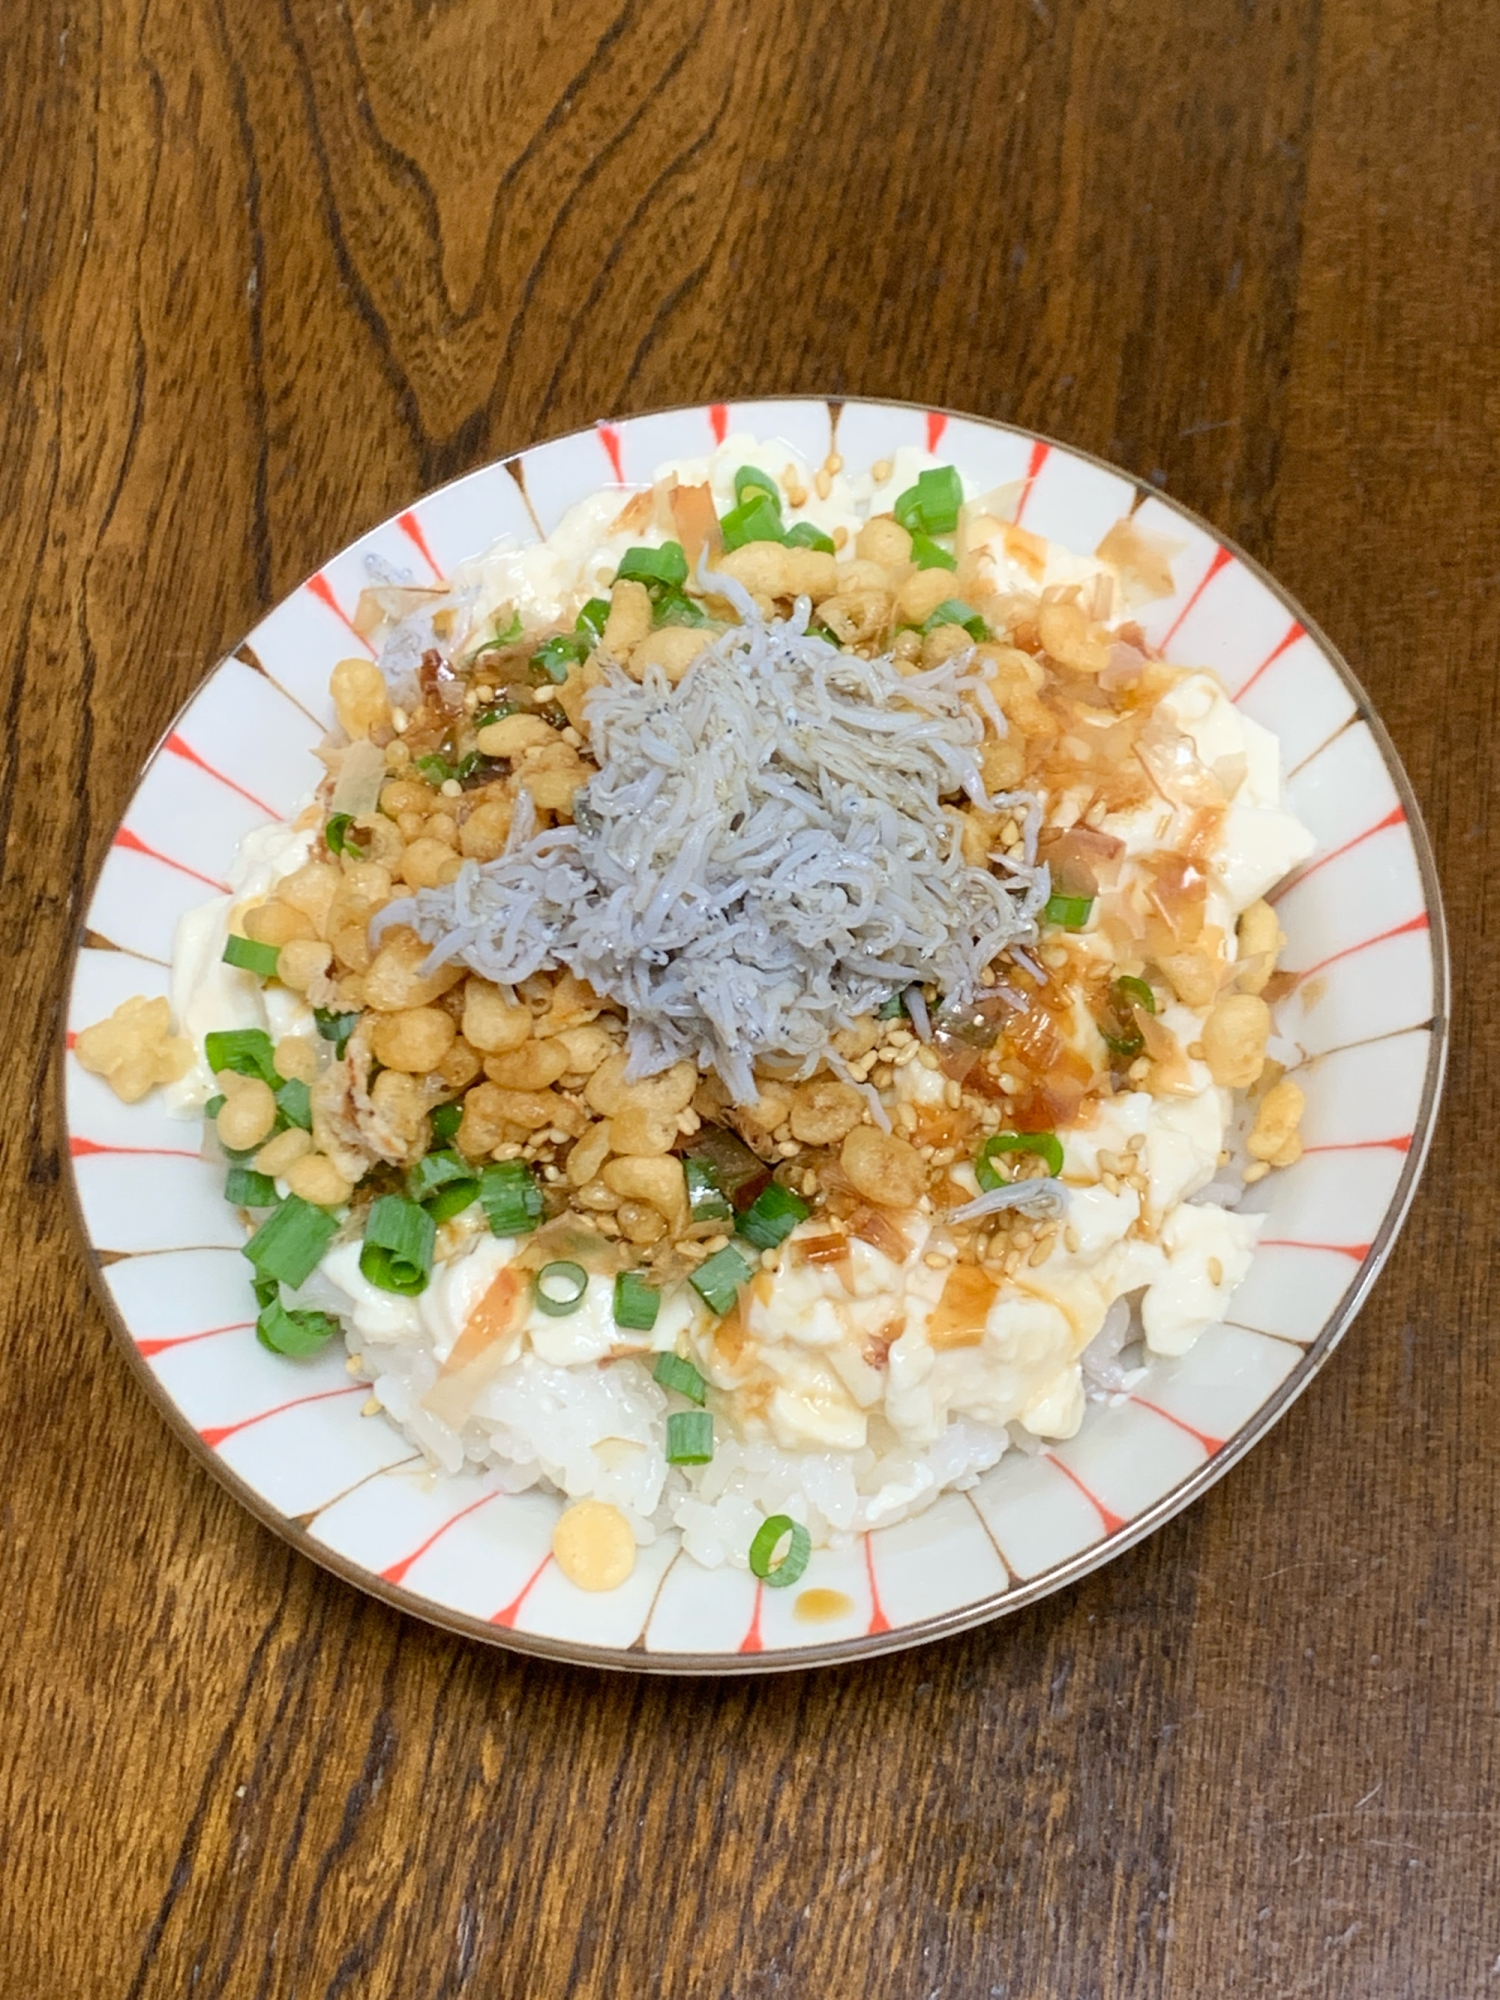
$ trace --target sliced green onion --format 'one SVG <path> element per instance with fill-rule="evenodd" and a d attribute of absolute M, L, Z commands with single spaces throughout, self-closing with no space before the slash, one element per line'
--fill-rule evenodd
<path fill-rule="evenodd" d="M 1154 991 L 1147 981 L 1134 976 L 1121 975 L 1113 983 L 1114 993 L 1122 1013 L 1127 1013 L 1131 1004 L 1138 1004 L 1153 1016 L 1158 1012 Z"/>
<path fill-rule="evenodd" d="M 246 970 L 262 980 L 276 977 L 280 948 L 232 934 L 227 937 L 222 955 L 222 962 L 238 969 Z"/>
<path fill-rule="evenodd" d="M 281 1304 L 279 1298 L 267 1301 L 256 1320 L 257 1338 L 262 1345 L 283 1356 L 305 1358 L 320 1351 L 338 1331 L 337 1321 L 326 1313 L 304 1310 L 290 1311 Z"/>
<path fill-rule="evenodd" d="M 274 1278 L 256 1276 L 252 1280 L 252 1289 L 259 1306 L 263 1307 L 280 1299 L 280 1282 Z"/>
<path fill-rule="evenodd" d="M 225 1186 L 225 1199 L 231 1206 L 250 1209 L 255 1208 L 269 1209 L 276 1206 L 278 1198 L 273 1177 L 235 1165 L 228 1170 Z"/>
<path fill-rule="evenodd" d="M 337 1058 L 344 1057 L 348 1042 L 358 1024 L 359 1012 L 335 1013 L 328 1010 L 314 1008 L 314 1018 L 319 1036 L 333 1043 Z"/>
<path fill-rule="evenodd" d="M 779 506 L 757 490 L 751 498 L 722 517 L 720 524 L 725 550 L 730 551 L 754 542 L 783 542 L 784 532 Z"/>
<path fill-rule="evenodd" d="M 476 750 L 465 755 L 456 766 L 454 775 L 461 783 L 465 782 L 490 761 L 481 753 Z"/>
<path fill-rule="evenodd" d="M 589 639 L 591 647 L 599 643 L 611 608 L 608 598 L 595 597 L 587 601 L 579 613 L 575 623 L 575 630 L 581 635 Z"/>
<path fill-rule="evenodd" d="M 689 1160 L 701 1163 L 714 1186 L 737 1211 L 746 1208 L 770 1179 L 770 1168 L 753 1152 L 739 1135 L 726 1127 L 711 1124 L 702 1126 L 687 1142 L 683 1150 L 685 1178 Z"/>
<path fill-rule="evenodd" d="M 670 1464 L 706 1464 L 713 1458 L 713 1417 L 706 1409 L 669 1413 L 666 1425 L 666 1461 Z"/>
<path fill-rule="evenodd" d="M 992 1163 L 994 1156 L 1020 1152 L 1035 1154 L 1043 1159 L 1051 1176 L 1056 1177 L 1062 1173 L 1064 1162 L 1064 1149 L 1056 1134 L 1003 1132 L 991 1136 L 982 1143 L 975 1157 L 974 1166 L 976 1177 L 982 1189 L 988 1192 L 1009 1184 L 1008 1179 L 997 1172 Z"/>
<path fill-rule="evenodd" d="M 531 1169 L 523 1161 L 506 1161 L 485 1166 L 481 1175 L 480 1199 L 485 1209 L 492 1233 L 501 1237 L 525 1233 L 535 1229 L 543 1211 L 543 1193 Z"/>
<path fill-rule="evenodd" d="M 324 838 L 327 846 L 332 853 L 339 855 L 349 852 L 359 853 L 349 840 L 349 830 L 353 824 L 353 815 L 345 812 L 331 815 L 324 829 Z"/>
<path fill-rule="evenodd" d="M 556 1260 L 544 1265 L 534 1279 L 534 1295 L 537 1308 L 548 1316 L 558 1318 L 569 1316 L 583 1304 L 588 1288 L 588 1275 L 584 1267 L 570 1260 Z"/>
<path fill-rule="evenodd" d="M 877 1009 L 876 1019 L 887 1020 L 906 1017 L 907 1011 L 903 993 L 895 992 Z"/>
<path fill-rule="evenodd" d="M 706 1391 L 702 1375 L 691 1362 L 673 1353 L 663 1353 L 657 1359 L 653 1372 L 655 1381 L 665 1389 L 675 1392 L 700 1405 L 705 1401 Z"/>
<path fill-rule="evenodd" d="M 920 473 L 917 484 L 925 530 L 930 534 L 952 533 L 956 530 L 963 501 L 961 478 L 954 467 L 946 466 Z"/>
<path fill-rule="evenodd" d="M 446 759 L 436 753 L 430 753 L 413 759 L 415 769 L 421 772 L 433 787 L 438 788 L 454 775 L 453 769 Z"/>
<path fill-rule="evenodd" d="M 800 1222 L 806 1220 L 811 1211 L 808 1203 L 790 1190 L 773 1181 L 760 1193 L 740 1220 L 739 1231 L 757 1249 L 766 1250 L 779 1246 Z"/>
<path fill-rule="evenodd" d="M 912 559 L 920 569 L 942 568 L 955 572 L 958 566 L 956 557 L 924 533 L 914 532 L 912 538 Z"/>
<path fill-rule="evenodd" d="M 1144 1040 L 1139 1032 L 1117 1035 L 1101 1026 L 1100 1031 L 1101 1037 L 1112 1054 L 1123 1059 L 1130 1060 L 1141 1054 L 1144 1048 Z"/>
<path fill-rule="evenodd" d="M 362 1274 L 379 1288 L 405 1296 L 415 1296 L 425 1289 L 431 1268 L 436 1229 L 433 1219 L 424 1209 L 401 1195 L 387 1195 L 374 1202 L 367 1216 L 360 1265 Z"/>
<path fill-rule="evenodd" d="M 1099 1024 L 1099 1032 L 1111 1054 L 1123 1061 L 1128 1061 L 1143 1053 L 1144 1037 L 1136 1024 L 1135 1011 L 1137 1007 L 1154 1016 L 1157 1011 L 1155 995 L 1148 982 L 1135 976 L 1121 975 L 1113 981 L 1110 994 L 1114 1025 Z"/>
<path fill-rule="evenodd" d="M 443 1150 L 430 1152 L 408 1169 L 405 1182 L 407 1196 L 413 1201 L 422 1202 L 444 1185 L 461 1180 L 477 1178 L 473 1168 L 454 1151 Z"/>
<path fill-rule="evenodd" d="M 616 570 L 616 581 L 634 580 L 645 584 L 649 589 L 653 586 L 681 587 L 687 580 L 688 566 L 682 545 L 675 541 L 667 541 L 657 548 L 635 547 L 626 550 Z"/>
<path fill-rule="evenodd" d="M 205 1036 L 205 1054 L 209 1070 L 216 1075 L 225 1070 L 264 1081 L 274 1089 L 282 1081 L 275 1069 L 273 1045 L 267 1032 L 258 1028 L 212 1032 Z"/>
<path fill-rule="evenodd" d="M 1058 893 L 1050 897 L 1043 911 L 1044 920 L 1070 931 L 1081 931 L 1087 923 L 1093 907 L 1094 898 L 1089 896 L 1071 896 Z"/>
<path fill-rule="evenodd" d="M 733 1220 L 733 1206 L 724 1194 L 710 1165 L 701 1157 L 687 1155 L 683 1163 L 692 1222 Z"/>
<path fill-rule="evenodd" d="M 928 536 L 954 532 L 963 498 L 961 481 L 955 469 L 947 466 L 921 472 L 915 485 L 897 497 L 893 510 L 897 521 L 911 533 L 923 532 Z"/>
<path fill-rule="evenodd" d="M 493 639 L 487 643 L 492 646 L 500 647 L 512 645 L 520 637 L 523 627 L 519 609 L 513 607 L 510 619 L 502 631 L 497 614 Z"/>
<path fill-rule="evenodd" d="M 747 465 L 738 469 L 734 476 L 734 490 L 737 505 L 743 505 L 757 494 L 765 496 L 780 510 L 782 496 L 779 484 L 775 478 L 752 465 Z"/>
<path fill-rule="evenodd" d="M 431 1127 L 436 1138 L 441 1142 L 445 1143 L 455 1138 L 461 1124 L 463 1113 L 462 1106 L 456 1102 L 437 1106 L 431 1113 Z"/>
<path fill-rule="evenodd" d="M 224 1095 L 216 1094 L 207 1101 L 204 1107 L 204 1117 L 209 1120 L 215 1120 L 227 1101 Z"/>
<path fill-rule="evenodd" d="M 690 1283 L 711 1310 L 722 1316 L 732 1310 L 737 1301 L 739 1287 L 750 1280 L 753 1275 L 752 1269 L 733 1246 L 729 1245 L 708 1258 L 690 1274 Z"/>
<path fill-rule="evenodd" d="M 708 622 L 706 613 L 697 601 L 678 589 L 664 591 L 655 607 L 654 622 L 657 627 L 668 626 L 700 627 Z"/>
<path fill-rule="evenodd" d="M 301 1079 L 290 1079 L 274 1092 L 279 1111 L 288 1126 L 294 1126 L 308 1132 L 312 1131 L 312 1117 L 309 1086 Z"/>
<path fill-rule="evenodd" d="M 437 1151 L 428 1154 L 407 1171 L 406 1192 L 411 1199 L 424 1204 L 435 1223 L 442 1223 L 461 1212 L 479 1198 L 480 1182 L 473 1168 L 456 1153 L 449 1151 Z"/>
<path fill-rule="evenodd" d="M 558 685 L 567 680 L 572 667 L 586 657 L 592 646 L 586 636 L 576 633 L 550 636 L 532 657 L 531 665 L 541 668 L 551 682 Z"/>
<path fill-rule="evenodd" d="M 960 599 L 947 599 L 938 605 L 925 621 L 922 630 L 929 633 L 945 624 L 961 626 L 978 643 L 988 639 L 989 633 L 983 617 Z"/>
<path fill-rule="evenodd" d="M 795 524 L 785 532 L 784 539 L 787 546 L 801 546 L 832 554 L 837 553 L 833 539 L 810 522 L 803 521 Z"/>
<path fill-rule="evenodd" d="M 784 1514 L 769 1516 L 762 1524 L 752 1541 L 748 1554 L 750 1571 L 769 1587 L 786 1587 L 798 1581 L 807 1568 L 811 1552 L 810 1535 L 806 1527 Z M 780 1562 L 773 1565 L 775 1553 L 783 1538 L 790 1535 L 790 1544 Z"/>
<path fill-rule="evenodd" d="M 243 1247 L 243 1252 L 263 1279 L 276 1279 L 294 1288 L 304 1283 L 316 1267 L 340 1225 L 337 1216 L 294 1195 L 281 1202 Z"/>
<path fill-rule="evenodd" d="M 616 1324 L 627 1329 L 649 1332 L 654 1326 L 660 1309 L 661 1297 L 659 1290 L 633 1271 L 617 1274 L 614 1287 L 613 1316 Z"/>
<path fill-rule="evenodd" d="M 479 1199 L 480 1183 L 477 1177 L 449 1183 L 424 1203 L 426 1210 L 436 1224 L 442 1224 L 469 1207 Z"/>

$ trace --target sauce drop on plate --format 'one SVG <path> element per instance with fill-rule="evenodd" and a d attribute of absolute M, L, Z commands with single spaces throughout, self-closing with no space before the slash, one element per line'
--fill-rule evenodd
<path fill-rule="evenodd" d="M 608 1503 L 586 1499 L 566 1509 L 557 1522 L 553 1536 L 553 1554 L 563 1575 L 578 1587 L 590 1591 L 609 1591 L 626 1581 L 635 1566 L 636 1551 L 633 1533 L 623 1513 Z"/>
<path fill-rule="evenodd" d="M 848 1615 L 854 1608 L 853 1600 L 842 1592 L 825 1588 L 813 1588 L 801 1592 L 794 1601 L 793 1614 L 799 1621 L 811 1623 L 829 1622 Z"/>

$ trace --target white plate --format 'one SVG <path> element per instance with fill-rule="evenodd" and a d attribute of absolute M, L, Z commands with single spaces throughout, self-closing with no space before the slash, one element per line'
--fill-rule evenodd
<path fill-rule="evenodd" d="M 1078 1437 L 1029 1457 L 1010 1452 L 976 1487 L 842 1552 L 817 1552 L 798 1590 L 768 1591 L 742 1570 L 703 1571 L 668 1536 L 643 1555 L 629 1584 L 607 1597 L 578 1592 L 549 1560 L 555 1498 L 499 1495 L 484 1477 L 434 1478 L 344 1371 L 342 1349 L 293 1363 L 258 1346 L 238 1227 L 190 1127 L 147 1105 L 127 1108 L 68 1055 L 65 1111 L 78 1210 L 112 1317 L 143 1383 L 189 1448 L 264 1522 L 344 1579 L 418 1615 L 475 1637 L 556 1658 L 651 1671 L 746 1672 L 828 1663 L 908 1646 L 994 1618 L 1074 1581 L 1187 1506 L 1268 1430 L 1331 1353 L 1372 1284 L 1411 1200 L 1436 1113 L 1447 1035 L 1447 959 L 1433 862 L 1406 776 L 1354 676 L 1310 621 L 1260 569 L 1195 517 L 1101 462 L 1015 428 L 906 405 L 793 399 L 658 412 L 557 439 L 442 488 L 353 543 L 277 607 L 207 679 L 153 754 L 100 871 L 71 985 L 68 1038 L 132 994 L 165 994 L 176 919 L 215 889 L 248 830 L 300 807 L 320 772 L 310 753 L 330 720 L 329 670 L 361 645 L 349 621 L 373 556 L 426 583 L 508 531 L 528 540 L 551 529 L 569 504 L 608 481 L 647 482 L 658 462 L 704 453 L 731 431 L 784 440 L 816 464 L 835 446 L 856 469 L 912 444 L 942 452 L 982 491 L 1018 480 L 1023 525 L 1086 552 L 1124 512 L 1180 541 L 1174 598 L 1151 604 L 1141 622 L 1169 660 L 1213 668 L 1238 706 L 1281 738 L 1291 806 L 1318 836 L 1315 853 L 1277 897 L 1289 968 L 1301 975 L 1277 1022 L 1302 1051 L 1305 1157 L 1252 1189 L 1246 1204 L 1269 1218 L 1231 1322 L 1210 1329 L 1182 1359 L 1155 1361 L 1133 1394 L 1090 1407 Z"/>

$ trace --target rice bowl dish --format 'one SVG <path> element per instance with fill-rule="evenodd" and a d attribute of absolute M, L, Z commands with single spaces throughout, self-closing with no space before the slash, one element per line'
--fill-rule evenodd
<path fill-rule="evenodd" d="M 78 1056 L 127 1096 L 158 1088 L 204 1131 L 244 1221 L 263 1343 L 293 1356 L 340 1338 L 375 1403 L 442 1470 L 483 1465 L 510 1491 L 539 1484 L 568 1496 L 556 1556 L 584 1588 L 618 1588 L 642 1547 L 674 1527 L 694 1560 L 794 1583 L 811 1552 L 906 1517 L 1015 1452 L 1076 1431 L 1088 1396 L 1114 1394 L 1148 1354 L 1179 1354 L 1222 1316 L 1253 1252 L 1260 1219 L 1235 1209 L 1244 1187 L 1296 1161 L 1301 1097 L 1275 1026 L 1280 933 L 1266 893 L 1311 850 L 1312 837 L 1283 806 L 1276 739 L 1233 707 L 1214 678 L 1156 658 L 1132 614 L 1170 587 L 1171 551 L 1122 523 L 1085 555 L 1017 528 L 1012 495 L 969 491 L 959 469 L 918 451 L 854 470 L 732 436 L 711 457 L 667 464 L 641 492 L 591 495 L 543 543 L 496 548 L 431 589 L 374 578 L 356 620 L 375 653 L 337 668 L 326 781 L 302 815 L 245 841 L 231 890 L 182 922 L 170 1004 L 140 1001 L 79 1037 Z"/>

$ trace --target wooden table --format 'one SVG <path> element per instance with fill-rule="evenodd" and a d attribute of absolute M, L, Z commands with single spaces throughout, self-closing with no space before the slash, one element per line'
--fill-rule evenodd
<path fill-rule="evenodd" d="M 1 1366 L 0 1989 L 17 2000 L 666 1995 L 1088 2000 L 1487 1995 L 1497 1975 L 1497 1395 L 1485 1282 L 1498 1218 L 1493 792 L 1500 637 L 1500 44 L 1488 0 L 958 0 L 954 5 L 608 0 L 9 0 L 0 23 L 0 554 L 4 554 L 3 933 L 13 988 L 3 1136 L 11 1302 Z M 537 1666 L 451 1639 L 365 1600 L 287 1551 L 190 1463 L 130 1381 L 86 1281 L 62 1197 L 53 1036 L 62 975 L 89 882 L 146 752 L 202 671 L 319 559 L 423 489 L 488 458 L 607 413 L 781 388 L 894 395 L 1017 419 L 1108 456 L 1198 508 L 1270 566 L 1350 654 L 1406 758 L 1440 851 L 1459 966 L 1449 1108 L 1422 1194 L 1386 1275 L 1336 1359 L 1267 1442 L 1198 1506 L 1084 1585 L 986 1631 L 865 1667 L 750 1685 L 667 1684 Z"/>

